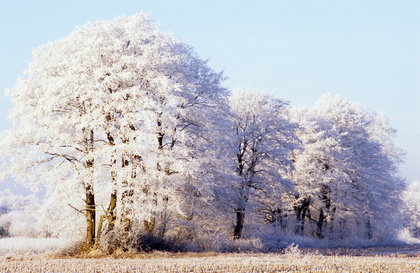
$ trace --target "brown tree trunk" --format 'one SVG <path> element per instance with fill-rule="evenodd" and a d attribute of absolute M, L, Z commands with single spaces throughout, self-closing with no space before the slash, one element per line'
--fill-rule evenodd
<path fill-rule="evenodd" d="M 155 229 L 156 223 L 156 217 L 152 215 L 148 218 L 150 219 L 145 219 L 143 222 L 144 231 L 145 231 L 150 234 L 154 234 L 153 233 Z M 157 193 L 153 193 L 153 205 L 156 206 L 157 206 L 158 202 L 157 197 L 158 199 Z"/>
<path fill-rule="evenodd" d="M 149 220 L 144 220 L 143 223 L 143 227 L 144 231 L 145 231 L 150 234 L 152 234 L 154 230 L 155 226 L 155 218 L 154 216 L 150 216 Z"/>
<path fill-rule="evenodd" d="M 109 205 L 107 209 L 108 230 L 108 232 L 112 231 L 114 228 L 115 227 L 116 215 L 115 211 L 117 203 L 117 194 L 115 190 L 110 196 L 110 201 Z"/>
<path fill-rule="evenodd" d="M 110 196 L 110 200 L 109 205 L 107 209 L 106 214 L 108 222 L 108 232 L 112 231 L 114 228 L 116 219 L 116 215 L 117 197 L 117 186 L 116 175 L 117 177 L 116 170 L 116 159 L 114 155 L 113 155 L 111 159 L 111 174 L 112 192 Z M 113 145 L 114 145 L 113 142 L 109 142 Z"/>
<path fill-rule="evenodd" d="M 123 233 L 122 236 L 124 241 L 128 240 L 129 233 L 131 230 L 131 223 L 132 205 L 133 201 L 132 199 L 134 194 L 134 190 L 132 186 L 132 182 L 128 177 L 122 181 L 121 205 L 121 225 L 123 229 Z M 127 168 L 130 164 L 129 156 L 126 153 L 122 158 L 122 172 L 127 172 Z"/>
<path fill-rule="evenodd" d="M 106 216 L 108 223 L 108 228 L 107 232 L 109 232 L 113 230 L 115 226 L 116 217 L 117 195 L 117 165 L 116 167 L 117 161 L 114 152 L 111 156 L 111 174 L 112 192 L 110 196 L 109 206 L 108 207 L 106 212 Z M 109 142 L 110 147 L 115 145 L 115 143 L 114 139 L 110 133 L 107 133 L 107 137 Z"/>
<path fill-rule="evenodd" d="M 96 217 L 95 202 L 95 198 L 92 187 L 88 186 L 86 189 L 86 210 L 85 214 L 87 226 L 86 232 L 85 245 L 85 250 L 88 251 L 93 247 L 95 243 L 95 239 Z"/>
<path fill-rule="evenodd" d="M 94 130 L 89 130 L 83 129 L 87 158 L 85 166 L 88 172 L 87 179 L 88 179 L 85 183 L 85 194 L 86 198 L 85 203 L 86 233 L 84 250 L 88 251 L 92 249 L 95 243 L 96 233 L 96 209 L 94 187 L 94 180 L 93 176 L 94 172 L 94 160 L 89 154 L 93 151 L 94 147 Z"/>

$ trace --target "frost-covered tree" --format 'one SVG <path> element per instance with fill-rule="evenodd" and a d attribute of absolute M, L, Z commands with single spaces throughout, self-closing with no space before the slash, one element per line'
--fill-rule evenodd
<path fill-rule="evenodd" d="M 302 235 L 310 231 L 320 237 L 327 228 L 332 233 L 334 218 L 336 223 L 339 218 L 347 219 L 351 211 L 352 202 L 347 198 L 352 190 L 347 180 L 346 168 L 346 163 L 343 153 L 345 150 L 340 144 L 340 139 L 332 123 L 320 116 L 310 108 L 305 107 L 294 111 L 294 118 L 300 125 L 297 135 L 302 142 L 302 149 L 294 151 L 293 155 L 295 168 L 292 174 L 292 178 L 296 186 L 297 193 L 294 200 L 291 200 L 295 217 L 294 225 L 294 233 Z M 309 218 L 308 227 L 305 228 L 305 223 Z M 330 227 L 324 227 L 326 223 Z"/>
<path fill-rule="evenodd" d="M 403 193 L 403 199 L 404 205 L 402 211 L 406 218 L 406 224 L 410 231 L 415 237 L 420 238 L 420 183 L 418 180 L 407 185 L 406 189 Z"/>
<path fill-rule="evenodd" d="M 342 146 L 347 149 L 348 167 L 346 171 L 350 182 L 356 193 L 353 208 L 358 210 L 360 227 L 364 227 L 365 237 L 370 239 L 390 236 L 396 230 L 395 225 L 399 222 L 397 218 L 401 192 L 404 188 L 402 179 L 399 175 L 398 166 L 401 161 L 402 151 L 392 143 L 392 138 L 395 134 L 395 130 L 389 126 L 388 121 L 383 114 L 371 114 L 363 107 L 336 94 L 328 94 L 320 99 L 318 107 L 320 114 L 333 121 L 340 135 Z"/>
<path fill-rule="evenodd" d="M 0 192 L 0 238 L 10 236 L 28 237 L 32 236 L 36 237 L 41 235 L 37 226 L 37 213 L 41 204 L 34 194 L 28 196 L 16 195 L 12 193 L 9 189 Z M 31 222 L 31 226 L 27 224 Z"/>
<path fill-rule="evenodd" d="M 256 206 L 255 198 L 259 195 L 259 201 L 280 198 L 285 191 L 289 191 L 294 187 L 285 175 L 292 167 L 292 163 L 289 157 L 291 150 L 295 148 L 297 143 L 294 133 L 295 125 L 290 122 L 287 116 L 288 112 L 287 102 L 262 93 L 259 93 L 252 89 L 235 89 L 230 98 L 236 154 L 236 172 L 240 180 L 235 187 L 235 209 L 236 218 L 234 228 L 234 238 L 241 238 L 249 200 Z"/>
<path fill-rule="evenodd" d="M 64 199 L 68 192 L 64 192 L 56 191 L 54 195 L 49 198 L 45 198 L 41 200 L 34 194 L 27 196 L 13 194 L 10 190 L 0 191 L 0 237 L 7 236 L 16 237 L 39 238 L 58 238 L 66 241 L 70 243 L 78 243 L 83 237 L 83 219 L 74 214 L 74 210 L 65 203 L 56 201 Z M 74 223 L 69 226 L 69 222 Z"/>
<path fill-rule="evenodd" d="M 202 189 L 208 189 L 210 176 L 200 177 L 202 163 L 210 162 L 211 154 L 200 154 L 217 134 L 212 127 L 223 115 L 223 107 L 227 91 L 219 85 L 224 76 L 211 70 L 204 61 L 197 57 L 192 48 L 176 40 L 172 35 L 161 33 L 147 15 L 138 14 L 130 17 L 121 16 L 109 21 L 92 22 L 77 28 L 67 36 L 34 50 L 33 57 L 25 74 L 7 94 L 16 106 L 10 115 L 15 127 L 2 135 L 2 154 L 8 163 L 3 173 L 34 189 L 44 187 L 53 195 L 57 188 L 68 193 L 67 198 L 61 200 L 85 215 L 86 223 L 85 249 L 90 249 L 99 239 L 96 234 L 115 233 L 119 240 L 125 240 L 132 229 L 133 221 L 143 221 L 148 230 L 153 230 L 157 213 L 165 207 L 182 214 L 182 209 L 178 205 L 176 193 L 189 177 L 192 184 Z M 80 200 L 84 200 L 84 209 L 78 206 Z M 212 173 L 211 168 L 204 172 Z M 103 213 L 99 220 L 100 209 Z"/>
<path fill-rule="evenodd" d="M 360 236 L 370 239 L 391 236 L 396 229 L 397 215 L 397 209 L 400 205 L 400 194 L 403 188 L 402 180 L 399 176 L 397 168 L 401 160 L 401 151 L 392 144 L 392 137 L 395 132 L 388 124 L 386 118 L 380 114 L 371 114 L 363 107 L 338 95 L 330 93 L 323 96 L 302 120 L 304 131 L 299 133 L 303 143 L 303 151 L 296 154 L 296 170 L 294 174 L 294 180 L 300 192 L 299 201 L 295 207 L 297 218 L 301 222 L 298 226 L 302 233 L 304 222 L 308 220 L 313 227 L 311 231 L 319 237 L 330 236 Z"/>

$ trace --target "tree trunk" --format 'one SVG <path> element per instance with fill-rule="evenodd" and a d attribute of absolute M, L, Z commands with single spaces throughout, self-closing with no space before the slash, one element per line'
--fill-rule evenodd
<path fill-rule="evenodd" d="M 101 215 L 98 227 L 96 243 L 98 247 L 102 239 L 101 237 L 104 229 L 103 224 L 106 219 L 107 223 L 107 226 L 105 231 L 105 235 L 106 234 L 114 230 L 116 220 L 117 216 L 116 217 L 117 197 L 117 169 L 115 151 L 111 155 L 111 170 L 110 174 L 112 187 L 110 197 L 108 208 L 106 210 L 104 215 Z M 115 145 L 114 139 L 110 133 L 107 133 L 107 136 L 110 147 Z M 110 242 L 108 245 L 108 253 L 113 254 L 115 246 Z M 114 238 L 108 238 L 109 242 L 113 241 Z M 110 115 L 108 115 L 106 120 L 110 120 Z"/>
<path fill-rule="evenodd" d="M 155 226 L 155 217 L 150 215 L 149 220 L 145 220 L 143 221 L 143 225 L 144 231 L 150 234 L 152 234 L 154 230 Z"/>
<path fill-rule="evenodd" d="M 317 223 L 317 230 L 316 234 L 318 238 L 323 238 L 323 233 L 322 235 L 324 220 L 325 222 L 325 217 L 323 209 L 321 209 L 320 212 L 319 217 Z"/>
<path fill-rule="evenodd" d="M 310 198 L 309 196 L 308 198 L 304 198 L 300 204 L 295 205 L 294 210 L 295 210 L 296 218 L 297 223 L 295 227 L 295 231 L 294 233 L 298 235 L 303 235 L 304 233 L 305 221 L 305 217 L 306 217 L 309 210 Z"/>
<path fill-rule="evenodd" d="M 369 218 L 367 217 L 366 221 L 365 219 L 366 236 L 367 239 L 370 240 L 374 237 L 373 236 L 372 226 Z"/>
<path fill-rule="evenodd" d="M 112 231 L 113 230 L 115 226 L 116 216 L 115 210 L 117 205 L 117 192 L 115 191 L 111 194 L 110 198 L 110 202 L 109 205 L 107 209 L 108 230 L 108 232 Z"/>
<path fill-rule="evenodd" d="M 125 178 L 122 182 L 121 205 L 121 224 L 123 235 L 122 233 L 122 238 L 124 242 L 128 241 L 129 234 L 131 230 L 131 223 L 132 209 L 134 190 L 130 176 Z M 128 155 L 123 155 L 122 160 L 122 172 L 127 174 L 127 168 L 130 164 L 130 160 Z"/>
<path fill-rule="evenodd" d="M 329 225 L 329 229 L 328 231 L 330 235 L 335 236 L 334 233 L 334 220 L 336 209 L 337 208 L 333 207 L 332 208 L 331 212 L 329 212 L 330 217 L 328 218 L 330 218 Z"/>
<path fill-rule="evenodd" d="M 235 239 L 239 239 L 242 237 L 243 225 L 244 227 L 245 209 L 236 209 L 236 224 L 234 228 L 234 234 L 233 238 Z"/>
<path fill-rule="evenodd" d="M 86 187 L 86 211 L 85 213 L 87 226 L 85 242 L 85 250 L 88 251 L 94 246 L 95 242 L 95 238 L 96 218 L 95 201 L 95 197 L 91 186 Z"/>
<path fill-rule="evenodd" d="M 245 214 L 247 201 L 248 201 L 248 198 L 246 194 L 244 186 L 243 186 L 241 190 L 241 196 L 239 201 L 240 201 L 235 210 L 236 212 L 236 225 L 234 226 L 234 230 L 233 239 L 241 239 L 244 225 Z"/>
<path fill-rule="evenodd" d="M 92 249 L 95 243 L 96 233 L 96 209 L 94 187 L 94 160 L 89 154 L 93 151 L 94 147 L 94 131 L 92 130 L 87 131 L 86 129 L 83 129 L 87 158 L 85 166 L 88 171 L 87 180 L 85 184 L 85 193 L 86 199 L 85 201 L 86 205 L 85 209 L 86 227 L 86 233 L 84 250 L 88 251 Z"/>
<path fill-rule="evenodd" d="M 112 155 L 111 160 L 111 174 L 112 192 L 110 196 L 110 201 L 106 213 L 108 224 L 108 232 L 112 231 L 114 229 L 115 225 L 116 217 L 117 197 L 117 182 L 116 159 L 114 155 Z M 114 145 L 113 141 L 109 143 L 113 146 Z"/>
<path fill-rule="evenodd" d="M 234 232 L 233 239 L 241 239 L 243 230 L 245 215 L 245 211 L 246 205 L 248 198 L 246 190 L 248 190 L 250 185 L 251 185 L 250 181 L 252 181 L 253 175 L 253 171 L 252 167 L 248 167 L 248 171 L 251 177 L 246 178 L 246 174 L 244 174 L 244 156 L 247 145 L 244 144 L 242 148 L 241 143 L 239 146 L 239 151 L 240 151 L 237 155 L 237 160 L 238 164 L 237 171 L 238 175 L 243 179 L 242 184 L 240 190 L 240 202 L 236 210 L 236 224 L 234 227 Z"/>

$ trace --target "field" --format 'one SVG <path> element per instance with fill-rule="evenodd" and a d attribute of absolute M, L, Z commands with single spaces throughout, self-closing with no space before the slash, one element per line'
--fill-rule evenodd
<path fill-rule="evenodd" d="M 139 272 L 420 272 L 420 245 L 412 246 L 385 248 L 345 249 L 331 249 L 313 250 L 292 248 L 281 254 L 263 254 L 259 253 L 237 254 L 195 253 L 170 253 L 160 252 L 148 254 L 138 254 L 129 256 L 111 257 L 95 256 L 78 258 L 50 257 L 43 256 L 23 257 L 5 257 L 0 259 L 0 272 Z"/>

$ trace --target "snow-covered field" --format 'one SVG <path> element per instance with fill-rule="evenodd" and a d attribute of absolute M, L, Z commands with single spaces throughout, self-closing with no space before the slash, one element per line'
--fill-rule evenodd
<path fill-rule="evenodd" d="M 296 256 L 265 254 L 224 254 L 215 256 L 197 257 L 138 259 L 48 259 L 4 260 L 0 261 L 0 272 L 34 272 L 281 272 L 285 271 L 290 272 L 420 272 L 420 257 L 397 257 L 381 256 L 377 257 L 335 256 L 308 255 Z"/>
<path fill-rule="evenodd" d="M 9 257 L 0 258 L 0 272 L 126 272 L 420 272 L 420 245 L 414 246 L 387 248 L 348 249 L 300 250 L 296 248 L 289 249 L 285 254 L 226 254 L 204 253 L 187 253 L 183 254 L 169 253 L 137 254 L 127 258 L 89 258 L 77 259 L 73 258 L 59 259 L 47 258 L 43 256 L 37 256 L 21 258 Z"/>

